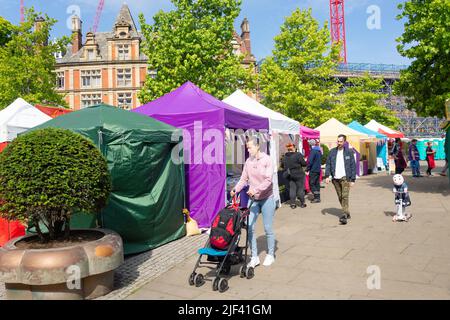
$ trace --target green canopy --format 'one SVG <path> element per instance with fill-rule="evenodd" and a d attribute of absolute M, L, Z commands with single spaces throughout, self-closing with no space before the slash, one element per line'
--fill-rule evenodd
<path fill-rule="evenodd" d="M 146 116 L 105 105 L 97 105 L 58 117 L 32 129 L 34 130 L 49 127 L 65 128 L 79 133 L 93 141 L 99 148 L 107 160 L 113 187 L 107 205 L 99 216 L 99 225 L 117 232 L 123 237 L 125 254 L 137 253 L 154 248 L 173 240 L 183 237 L 186 233 L 182 211 L 185 202 L 184 187 L 184 162 L 176 163 L 171 159 L 172 151 L 177 151 L 179 138 L 182 134 L 180 130 Z M 79 228 L 83 225 L 77 214 Z M 172 141 L 172 137 L 176 137 L 176 141 Z M 91 223 L 86 219 L 87 224 Z"/>

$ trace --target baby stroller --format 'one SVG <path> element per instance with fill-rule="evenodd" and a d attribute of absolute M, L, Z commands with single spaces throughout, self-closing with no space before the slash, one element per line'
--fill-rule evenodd
<path fill-rule="evenodd" d="M 230 203 L 224 208 L 235 210 L 236 216 L 236 222 L 233 235 L 227 249 L 221 250 L 214 248 L 211 244 L 211 237 L 209 237 L 207 242 L 204 247 L 198 250 L 199 256 L 193 271 L 189 277 L 189 285 L 199 287 L 203 285 L 206 279 L 204 275 L 196 272 L 198 267 L 207 267 L 211 269 L 215 266 L 214 279 L 212 285 L 213 291 L 225 292 L 229 288 L 227 279 L 222 275 L 229 275 L 231 270 L 231 266 L 241 264 L 239 272 L 241 278 L 250 279 L 254 277 L 254 271 L 253 267 L 247 267 L 248 247 L 248 229 L 249 209 L 254 201 L 251 201 L 249 206 L 245 208 L 239 208 L 239 200 L 234 197 L 231 204 Z M 245 244 L 244 248 L 239 246 L 241 235 L 243 229 L 247 230 Z M 201 258 L 205 256 L 207 257 L 206 261 Z"/>

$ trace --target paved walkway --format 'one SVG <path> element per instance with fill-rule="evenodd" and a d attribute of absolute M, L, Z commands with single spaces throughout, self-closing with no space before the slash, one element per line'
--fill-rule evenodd
<path fill-rule="evenodd" d="M 145 253 L 129 257 L 117 271 L 115 279 L 116 290 L 101 299 L 410 299 L 450 299 L 450 204 L 450 188 L 448 178 L 438 176 L 413 179 L 408 170 L 405 175 L 410 188 L 413 205 L 410 210 L 413 215 L 412 221 L 405 223 L 394 223 L 390 220 L 394 210 L 391 177 L 383 174 L 367 176 L 359 179 L 351 192 L 350 206 L 352 218 L 346 226 L 338 225 L 339 206 L 334 189 L 331 184 L 322 190 L 322 203 L 292 210 L 285 205 L 277 211 L 274 226 L 277 239 L 276 248 L 276 262 L 269 268 L 261 266 L 256 268 L 254 278 L 250 280 L 238 278 L 238 268 L 233 267 L 229 283 L 230 289 L 224 293 L 212 292 L 211 281 L 199 288 L 189 286 L 187 280 L 198 257 L 196 250 L 206 242 L 206 235 L 186 237 Z M 261 261 L 264 259 L 266 246 L 261 219 L 257 223 L 257 230 Z M 380 271 L 380 290 L 376 288 L 375 269 Z M 5 298 L 3 284 L 0 283 L 0 300 Z M 374 289 L 368 289 L 368 282 L 375 285 Z M 209 270 L 203 269 L 204 274 Z"/>
<path fill-rule="evenodd" d="M 270 267 L 257 266 L 253 280 L 241 279 L 237 274 L 237 268 L 232 269 L 234 274 L 229 280 L 230 289 L 224 293 L 213 292 L 209 281 L 199 288 L 188 286 L 188 278 L 198 256 L 194 255 L 148 283 L 126 299 L 450 299 L 450 188 L 448 178 L 438 176 L 413 179 L 408 171 L 404 174 L 411 190 L 412 206 L 409 211 L 414 215 L 410 222 L 395 223 L 391 220 L 394 210 L 391 176 L 382 174 L 369 176 L 359 179 L 351 192 L 350 206 L 353 219 L 345 226 L 338 225 L 339 206 L 334 189 L 331 184 L 322 190 L 322 203 L 292 210 L 285 205 L 276 212 L 274 226 L 277 239 L 276 262 Z M 266 246 L 264 237 L 260 236 L 258 240 L 261 253 L 259 258 L 264 259 Z M 262 218 L 257 221 L 257 234 L 263 235 Z M 377 289 L 376 270 L 380 271 L 380 288 Z M 209 270 L 203 269 L 204 274 Z"/>

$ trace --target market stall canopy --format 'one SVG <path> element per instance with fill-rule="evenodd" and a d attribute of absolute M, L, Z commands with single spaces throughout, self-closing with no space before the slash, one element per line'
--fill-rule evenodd
<path fill-rule="evenodd" d="M 357 121 L 353 121 L 347 126 L 353 129 L 362 133 L 364 133 L 370 136 L 376 137 L 378 139 L 387 139 L 387 136 L 381 133 L 370 129 L 364 126 L 358 122 Z"/>
<path fill-rule="evenodd" d="M 125 254 L 138 253 L 151 249 L 184 236 L 185 232 L 184 217 L 182 211 L 184 207 L 184 165 L 171 160 L 173 151 L 179 151 L 178 140 L 173 142 L 172 135 L 181 136 L 181 130 L 145 116 L 106 105 L 96 105 L 60 116 L 34 129 L 52 127 L 65 128 L 81 134 L 94 142 L 106 158 L 112 181 L 112 190 L 107 205 L 101 213 L 99 218 L 100 226 L 113 230 L 119 233 L 123 239 Z"/>
<path fill-rule="evenodd" d="M 300 135 L 302 138 L 311 139 L 320 139 L 320 131 L 309 128 L 305 126 L 300 126 Z"/>
<path fill-rule="evenodd" d="M 72 112 L 74 110 L 69 109 L 56 107 L 44 106 L 37 104 L 35 107 L 46 114 L 53 118 Z"/>
<path fill-rule="evenodd" d="M 379 123 L 375 120 L 371 120 L 364 126 L 372 131 L 376 131 L 381 133 L 385 135 L 390 138 L 403 138 L 405 137 L 403 133 L 397 131 L 383 125 Z"/>
<path fill-rule="evenodd" d="M 18 134 L 52 119 L 52 118 L 39 110 L 21 98 L 19 98 L 4 109 L 0 111 L 0 142 L 12 141 Z"/>
<path fill-rule="evenodd" d="M 298 135 L 300 130 L 300 126 L 299 122 L 288 117 L 267 107 L 263 105 L 240 90 L 236 90 L 235 92 L 222 101 L 236 108 L 251 114 L 257 115 L 265 117 L 269 119 L 270 129 L 275 130 L 279 132 L 290 134 Z"/>
<path fill-rule="evenodd" d="M 372 138 L 365 134 L 350 128 L 336 119 L 332 118 L 327 121 L 314 129 L 320 131 L 320 137 L 321 143 L 325 144 L 329 147 L 334 147 L 336 144 L 338 134 L 343 134 L 347 136 L 347 140 L 351 146 L 361 153 L 361 148 L 360 146 L 361 140 L 371 140 Z"/>
<path fill-rule="evenodd" d="M 180 128 L 193 128 L 196 121 L 202 121 L 203 129 L 224 127 L 234 129 L 269 129 L 269 120 L 265 117 L 257 116 L 240 110 L 220 100 L 205 92 L 189 81 L 176 89 L 159 98 L 133 110 L 134 112 L 146 115 Z"/>
<path fill-rule="evenodd" d="M 191 215 L 198 223 L 200 227 L 210 227 L 215 215 L 225 206 L 226 168 L 225 128 L 246 130 L 250 129 L 259 130 L 263 129 L 267 131 L 269 127 L 269 119 L 244 112 L 219 100 L 202 90 L 191 82 L 187 82 L 173 91 L 132 111 L 148 116 L 179 128 L 183 128 L 184 144 L 184 160 L 187 165 L 186 170 L 187 204 Z"/>

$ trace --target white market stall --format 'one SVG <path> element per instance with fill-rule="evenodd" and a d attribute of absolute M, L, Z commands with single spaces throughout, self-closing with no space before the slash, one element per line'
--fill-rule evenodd
<path fill-rule="evenodd" d="M 21 98 L 19 98 L 4 109 L 0 111 L 0 143 L 12 141 L 18 134 L 52 119 L 52 118 L 39 110 Z"/>
<path fill-rule="evenodd" d="M 232 106 L 248 113 L 268 118 L 269 120 L 270 151 L 269 152 L 274 165 L 273 180 L 274 196 L 277 203 L 279 206 L 281 204 L 279 191 L 278 176 L 278 169 L 280 166 L 280 155 L 286 151 L 285 145 L 290 142 L 292 142 L 297 146 L 299 146 L 300 138 L 300 123 L 263 105 L 240 90 L 236 90 L 233 94 L 223 100 L 226 103 Z"/>

